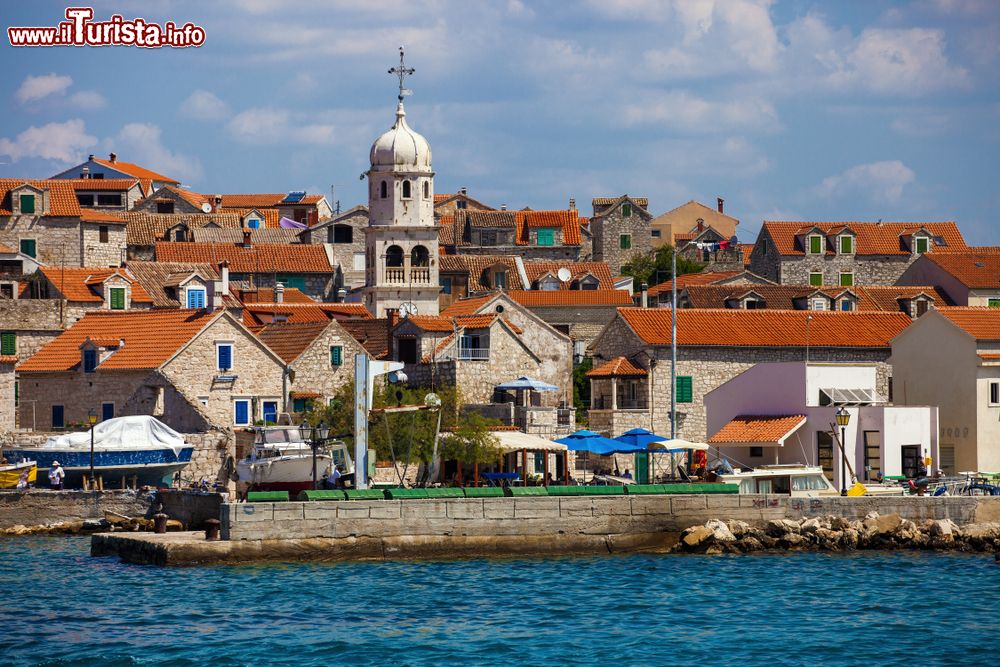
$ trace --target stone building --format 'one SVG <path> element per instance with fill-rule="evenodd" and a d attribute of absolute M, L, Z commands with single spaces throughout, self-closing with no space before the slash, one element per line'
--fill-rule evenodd
<path fill-rule="evenodd" d="M 183 188 L 167 185 L 159 189 L 135 205 L 134 210 L 147 213 L 166 214 L 217 214 L 232 213 L 246 219 L 246 227 L 253 229 L 260 227 L 278 227 L 282 217 L 310 226 L 331 216 L 332 211 L 326 199 L 321 195 L 309 195 L 302 191 L 295 191 L 287 193 L 241 194 L 202 194 Z"/>
<path fill-rule="evenodd" d="M 326 243 L 331 250 L 334 263 L 339 266 L 344 278 L 344 286 L 349 287 L 360 287 L 364 285 L 365 275 L 365 229 L 368 225 L 369 213 L 367 206 L 359 205 L 299 232 L 299 237 L 302 243 Z"/>
<path fill-rule="evenodd" d="M 775 283 L 748 271 L 738 271 L 718 272 L 704 271 L 697 273 L 683 274 L 677 277 L 677 289 L 679 304 L 681 295 L 686 287 L 701 285 L 774 285 Z M 670 307 L 672 298 L 673 281 L 667 280 L 649 288 L 647 293 L 648 305 L 652 307 Z"/>
<path fill-rule="evenodd" d="M 692 441 L 706 440 L 704 395 L 759 362 L 798 361 L 875 364 L 877 371 L 877 392 L 889 397 L 889 341 L 912 321 L 903 313 L 867 312 L 819 312 L 733 309 L 729 310 L 678 309 L 677 314 L 678 343 L 676 376 L 677 436 Z M 593 377 L 603 378 L 591 394 L 590 429 L 615 437 L 632 428 L 642 427 L 664 435 L 670 435 L 671 365 L 671 311 L 664 309 L 623 308 L 590 346 L 594 361 Z"/>
<path fill-rule="evenodd" d="M 135 178 L 103 179 L 82 178 L 66 181 L 72 184 L 79 204 L 84 209 L 113 213 L 123 213 L 129 210 L 146 195 L 141 182 Z"/>
<path fill-rule="evenodd" d="M 12 248 L 44 265 L 61 266 L 119 266 L 125 258 L 125 222 L 119 214 L 81 208 L 71 180 L 34 180 L 0 179 L 0 243 Z"/>
<path fill-rule="evenodd" d="M 911 285 L 924 284 L 937 286 L 946 293 L 956 306 L 979 306 L 1000 307 L 1000 248 L 973 248 L 952 252 L 935 251 L 921 256 L 906 269 L 897 282 L 901 285 Z"/>
<path fill-rule="evenodd" d="M 724 213 L 724 201 L 721 197 L 717 199 L 717 207 L 714 209 L 699 202 L 692 200 L 652 219 L 649 226 L 653 249 L 666 245 L 676 245 L 677 235 L 696 234 L 699 230 L 711 227 L 723 238 L 729 239 L 737 235 L 739 220 Z"/>
<path fill-rule="evenodd" d="M 754 273 L 779 283 L 816 286 L 894 285 L 910 265 L 923 254 L 945 250 L 952 251 L 966 249 L 966 243 L 954 222 L 818 222 L 783 222 L 765 221 L 750 257 L 749 269 Z"/>
<path fill-rule="evenodd" d="M 224 229 L 241 232 L 245 221 L 236 213 L 216 214 L 162 214 L 132 211 L 121 215 L 126 222 L 127 260 L 153 261 L 155 254 L 155 246 L 157 242 L 171 241 L 178 242 L 189 242 L 194 240 L 194 232 L 201 228 Z M 258 241 L 251 236 L 251 241 Z"/>
<path fill-rule="evenodd" d="M 136 164 L 119 160 L 117 154 L 111 152 L 107 160 L 95 156 L 91 154 L 86 162 L 71 167 L 53 176 L 52 179 L 85 179 L 102 180 L 132 178 L 140 180 L 144 191 L 148 194 L 155 190 L 168 185 L 176 187 L 180 187 L 180 182 L 176 179 L 161 174 Z"/>
<path fill-rule="evenodd" d="M 735 237 L 728 237 L 711 226 L 697 228 L 694 232 L 687 234 L 678 233 L 674 235 L 678 256 L 693 262 L 705 265 L 703 272 L 734 272 L 742 271 L 745 266 L 743 251 L 743 245 L 735 242 Z"/>
<path fill-rule="evenodd" d="M 128 415 L 153 415 L 179 432 L 197 432 L 217 428 L 248 427 L 277 409 L 281 400 L 284 362 L 241 323 L 225 311 L 177 309 L 159 309 L 147 311 L 92 311 L 18 366 L 20 425 L 33 430 L 55 430 L 86 422 L 87 413 L 93 409 L 102 419 Z"/>
<path fill-rule="evenodd" d="M 649 224 L 652 218 L 646 209 L 648 205 L 648 199 L 631 197 L 623 195 L 617 198 L 597 198 L 593 200 L 593 216 L 590 220 L 589 229 L 593 239 L 593 259 L 607 263 L 613 275 L 620 275 L 622 266 L 626 264 L 636 255 L 648 255 L 652 249 L 651 237 Z"/>
<path fill-rule="evenodd" d="M 938 405 L 940 421 L 940 461 L 934 461 L 932 465 L 952 475 L 965 471 L 1000 471 L 1000 308 L 978 307 L 937 308 L 920 318 L 892 340 L 893 400 L 900 405 Z"/>
<path fill-rule="evenodd" d="M 114 310 L 119 311 L 152 308 L 152 299 L 128 268 L 58 267 L 43 267 L 36 274 L 25 294 L 25 298 L 32 299 L 61 300 L 64 308 L 68 309 L 78 317 L 84 310 Z"/>
<path fill-rule="evenodd" d="M 474 255 L 516 255 L 526 260 L 577 261 L 591 259 L 592 251 L 588 219 L 580 217 L 574 201 L 570 200 L 567 210 L 548 210 L 536 211 L 529 209 L 515 211 L 505 210 L 460 210 L 453 214 L 440 217 L 440 243 L 447 254 Z"/>
<path fill-rule="evenodd" d="M 340 392 L 343 387 L 354 382 L 355 355 L 366 352 L 359 342 L 334 319 L 321 322 L 307 322 L 299 324 L 279 323 L 266 325 L 257 332 L 258 337 L 287 363 L 287 381 L 283 397 L 282 412 L 301 413 L 308 411 L 313 403 L 325 405 Z"/>
<path fill-rule="evenodd" d="M 445 194 L 434 194 L 434 210 L 436 216 L 453 215 L 459 211 L 472 210 L 488 211 L 495 209 L 469 196 L 467 188 L 461 187 L 457 193 Z"/>

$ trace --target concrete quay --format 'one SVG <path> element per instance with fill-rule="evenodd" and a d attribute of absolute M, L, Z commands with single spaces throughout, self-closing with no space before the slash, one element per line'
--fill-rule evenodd
<path fill-rule="evenodd" d="M 799 519 L 817 516 L 838 516 L 848 519 L 863 519 L 869 512 L 896 513 L 908 520 L 949 519 L 959 526 L 1000 520 L 1000 497 L 881 497 L 804 499 L 761 495 L 665 495 L 661 496 L 467 498 L 439 500 L 390 500 L 222 504 L 221 510 L 222 541 L 206 542 L 203 533 L 131 534 L 100 534 L 92 536 L 92 556 L 118 555 L 125 562 L 159 565 L 186 565 L 270 561 L 376 559 L 380 560 L 622 553 L 642 551 L 669 552 L 684 529 L 714 519 L 761 525 L 772 519 Z"/>

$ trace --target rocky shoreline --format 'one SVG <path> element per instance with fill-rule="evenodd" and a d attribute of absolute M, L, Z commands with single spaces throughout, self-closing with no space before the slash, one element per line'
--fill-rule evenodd
<path fill-rule="evenodd" d="M 944 550 L 971 552 L 1000 552 L 1000 523 L 985 523 L 960 526 L 948 519 L 937 520 L 929 519 L 917 522 L 905 519 L 896 513 L 882 515 L 872 512 L 862 520 L 850 520 L 835 516 L 816 517 L 798 520 L 772 520 L 758 526 L 736 520 L 727 521 L 711 520 L 703 524 L 685 529 L 672 551 L 676 553 L 735 554 L 775 551 L 807 551 L 846 552 L 860 550 L 886 550 L 909 549 Z"/>

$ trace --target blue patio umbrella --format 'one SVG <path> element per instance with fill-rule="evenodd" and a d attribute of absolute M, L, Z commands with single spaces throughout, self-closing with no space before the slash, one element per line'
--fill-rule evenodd
<path fill-rule="evenodd" d="M 562 438 L 554 440 L 555 442 L 566 445 L 569 450 L 576 451 L 585 451 L 601 455 L 608 455 L 623 451 L 623 443 L 605 437 L 595 432 L 587 430 L 580 430 Z"/>
<path fill-rule="evenodd" d="M 547 391 L 558 391 L 559 387 L 548 383 L 525 376 L 522 376 L 515 380 L 494 386 L 501 390 L 528 390 L 540 392 Z"/>
<path fill-rule="evenodd" d="M 627 447 L 627 449 L 622 451 L 633 452 L 647 451 L 649 445 L 662 442 L 669 438 L 657 435 L 646 429 L 640 428 L 635 428 L 613 439 Z"/>

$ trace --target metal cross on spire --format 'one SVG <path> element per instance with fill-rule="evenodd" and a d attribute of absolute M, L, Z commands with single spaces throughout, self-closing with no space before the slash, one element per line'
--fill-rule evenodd
<path fill-rule="evenodd" d="M 396 75 L 399 80 L 399 94 L 398 98 L 401 103 L 404 96 L 409 95 L 411 92 L 404 87 L 404 77 L 411 76 L 415 73 L 415 69 L 411 67 L 407 68 L 404 62 L 404 46 L 399 46 L 399 66 L 389 69 L 388 73 Z"/>

